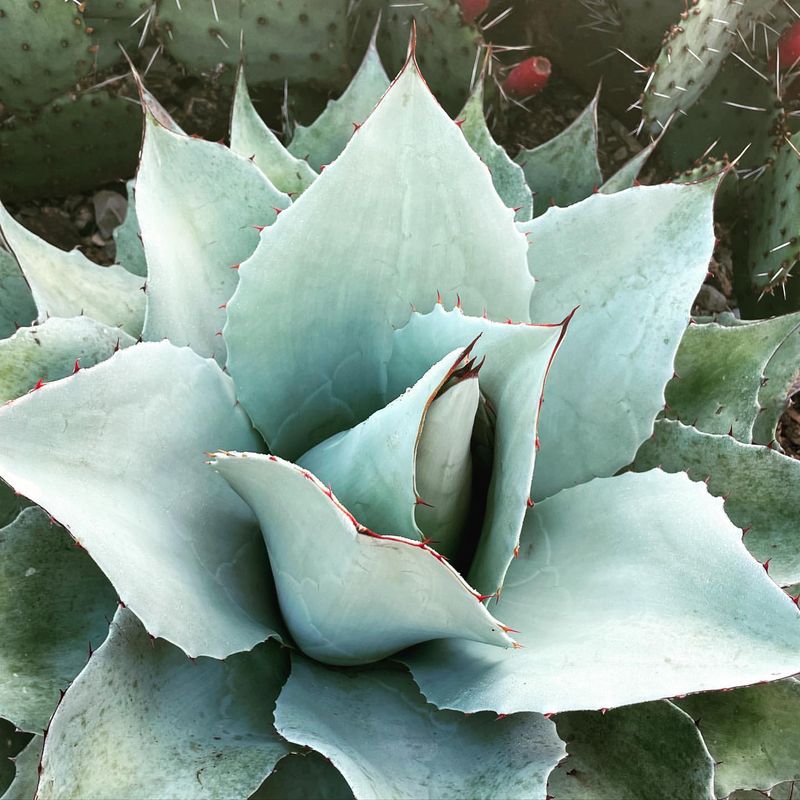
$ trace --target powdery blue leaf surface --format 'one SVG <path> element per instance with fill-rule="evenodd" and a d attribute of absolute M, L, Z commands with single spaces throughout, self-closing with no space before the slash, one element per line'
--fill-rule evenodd
<path fill-rule="evenodd" d="M 141 333 L 145 307 L 141 278 L 116 265 L 105 267 L 92 262 L 78 250 L 66 252 L 46 242 L 17 222 L 4 207 L 0 204 L 0 232 L 17 261 L 30 287 L 36 307 L 39 321 L 43 321 L 48 317 L 72 317 L 84 314 L 108 325 L 120 327 L 132 336 L 137 336 Z"/>
<path fill-rule="evenodd" d="M 143 336 L 149 340 L 169 339 L 173 344 L 190 346 L 202 356 L 213 356 L 221 363 L 225 362 L 225 344 L 219 332 L 225 321 L 225 305 L 236 288 L 238 264 L 252 254 L 259 240 L 257 226 L 272 224 L 278 211 L 290 205 L 289 197 L 277 190 L 254 164 L 218 143 L 195 139 L 168 129 L 158 122 L 148 108 L 145 117 L 145 135 L 136 182 L 137 213 L 148 267 L 147 290 L 148 303 Z"/>
<path fill-rule="evenodd" d="M 800 711 L 800 682 L 792 677 L 784 681 L 746 687 L 723 693 L 706 693 L 679 700 L 678 705 L 694 719 L 715 761 L 715 783 L 717 797 L 723 797 L 736 790 L 749 789 L 767 790 L 780 782 L 800 780 L 800 730 L 796 724 Z"/>
<path fill-rule="evenodd" d="M 38 796 L 50 798 L 81 798 L 86 800 L 110 798 L 244 798 L 255 790 L 289 748 L 273 728 L 273 706 L 287 673 L 286 657 L 275 642 L 265 643 L 249 653 L 234 654 L 223 661 L 207 658 L 190 661 L 180 650 L 161 640 L 152 641 L 139 621 L 127 609 L 120 609 L 113 621 L 107 638 L 69 689 L 51 721 L 44 747 Z"/>
<path fill-rule="evenodd" d="M 230 125 L 230 146 L 232 151 L 253 161 L 277 189 L 293 197 L 299 195 L 318 177 L 305 160 L 296 158 L 289 153 L 277 137 L 263 121 L 255 109 L 248 93 L 243 66 L 239 66 Z"/>
<path fill-rule="evenodd" d="M 308 745 L 327 756 L 344 776 L 358 800 L 467 798 L 544 800 L 547 777 L 565 752 L 552 722 L 537 714 L 518 714 L 498 721 L 492 714 L 465 715 L 439 710 L 426 703 L 406 671 L 386 666 L 354 672 L 328 669 L 298 655 L 292 658 L 292 672 L 279 697 L 275 715 L 277 730 L 290 741 Z"/>
<path fill-rule="evenodd" d="M 408 390 L 356 427 L 328 439 L 305 454 L 298 460 L 298 464 L 311 472 L 325 485 L 329 486 L 343 505 L 365 526 L 378 533 L 390 533 L 413 539 L 422 539 L 415 517 L 417 494 L 415 478 L 417 447 L 429 408 L 440 390 L 468 355 L 464 350 L 454 350 L 436 363 Z"/>
<path fill-rule="evenodd" d="M 337 158 L 344 149 L 356 130 L 370 114 L 391 83 L 382 65 L 375 43 L 375 32 L 361 65 L 343 94 L 337 99 L 329 101 L 324 111 L 308 126 L 298 125 L 288 149 L 291 154 L 308 162 L 314 170 L 318 172 Z"/>
<path fill-rule="evenodd" d="M 116 261 L 130 272 L 143 277 L 147 276 L 147 266 L 136 213 L 134 180 L 132 179 L 126 182 L 126 190 L 128 203 L 125 217 L 121 224 L 112 232 L 116 248 Z"/>
<path fill-rule="evenodd" d="M 257 449 L 260 443 L 235 401 L 232 382 L 213 361 L 167 343 L 137 345 L 117 353 L 113 358 L 0 407 L 0 477 L 53 515 L 91 555 L 112 582 L 120 598 L 140 617 L 151 634 L 166 638 L 192 655 L 224 656 L 251 647 L 281 629 L 273 598 L 269 569 L 256 522 L 249 509 L 205 463 L 204 451 L 216 444 Z"/>
<path fill-rule="evenodd" d="M 5 402 L 20 396 L 33 389 L 39 381 L 51 382 L 73 374 L 77 363 L 79 368 L 89 367 L 112 356 L 116 349 L 134 345 L 134 339 L 118 328 L 113 328 L 86 317 L 64 318 L 53 317 L 41 324 L 26 328 L 21 328 L 12 336 L 0 341 L 0 402 Z"/>
<path fill-rule="evenodd" d="M 484 90 L 482 75 L 458 117 L 462 131 L 469 144 L 480 157 L 490 171 L 495 189 L 506 205 L 515 210 L 515 218 L 519 221 L 531 220 L 533 211 L 533 201 L 531 191 L 526 182 L 522 168 L 509 157 L 504 148 L 494 141 L 488 128 L 484 114 Z"/>
<path fill-rule="evenodd" d="M 471 712 L 490 708 L 498 712 L 594 710 L 784 677 L 800 671 L 800 611 L 742 546 L 741 532 L 725 516 L 721 502 L 683 474 L 671 475 L 655 470 L 590 481 L 536 504 L 527 516 L 518 558 L 510 566 L 500 601 L 491 607 L 514 629 L 523 649 L 505 652 L 469 642 L 434 642 L 419 647 L 402 656 L 427 698 L 439 707 Z"/>
<path fill-rule="evenodd" d="M 597 160 L 598 132 L 597 120 L 598 92 L 589 105 L 568 128 L 550 140 L 530 150 L 523 148 L 513 160 L 522 167 L 528 185 L 533 193 L 534 217 L 543 214 L 552 206 L 568 206 L 586 198 L 603 183 L 602 174 Z"/>
<path fill-rule="evenodd" d="M 444 637 L 466 637 L 503 648 L 513 646 L 503 626 L 490 615 L 471 588 L 442 557 L 423 543 L 395 536 L 378 536 L 362 526 L 310 472 L 273 456 L 234 452 L 214 454 L 214 466 L 255 510 L 262 526 L 285 623 L 302 651 L 323 662 L 347 665 L 372 662 L 417 642 Z"/>
<path fill-rule="evenodd" d="M 393 398 L 386 396 L 386 363 L 391 352 L 393 329 L 407 322 L 414 306 L 422 312 L 433 309 L 438 288 L 449 303 L 459 294 L 466 313 L 527 321 L 533 281 L 526 267 L 526 241 L 492 186 L 490 174 L 428 89 L 411 60 L 339 158 L 264 233 L 256 253 L 240 269 L 240 285 L 229 305 L 225 336 L 229 351 L 228 367 L 236 383 L 239 398 L 274 452 L 294 459 L 329 436 L 356 425 Z M 269 370 L 253 369 L 255 364 L 270 364 Z"/>
<path fill-rule="evenodd" d="M 485 358 L 479 377 L 480 386 L 494 413 L 494 457 L 481 538 L 469 577 L 470 582 L 483 594 L 492 594 L 499 588 L 517 545 L 530 494 L 531 480 L 534 470 L 540 402 L 549 368 L 564 337 L 567 321 L 555 326 L 517 325 L 493 322 L 481 318 L 465 316 L 460 310 L 447 311 L 438 303 L 429 315 L 413 314 L 408 324 L 394 334 L 393 347 L 388 369 L 390 395 L 398 393 L 431 362 L 439 358 L 454 347 L 479 337 L 472 348 L 472 355 L 480 360 Z M 554 360 L 563 358 L 560 351 Z"/>
<path fill-rule="evenodd" d="M 732 522 L 745 531 L 744 545 L 759 562 L 768 562 L 769 574 L 782 587 L 800 581 L 800 509 L 796 502 L 787 502 L 786 498 L 800 498 L 800 462 L 766 447 L 744 444 L 728 436 L 707 434 L 672 420 L 661 420 L 656 423 L 653 437 L 642 445 L 634 462 L 634 469 L 640 471 L 659 466 L 667 472 L 686 471 L 694 481 L 705 481 L 710 492 L 725 499 L 725 510 Z"/>
<path fill-rule="evenodd" d="M 37 508 L 24 509 L 14 522 L 0 530 L 0 627 L 3 631 L 3 646 L 0 652 L 0 715 L 12 721 L 20 729 L 35 733 L 44 729 L 59 699 L 59 691 L 65 688 L 86 663 L 88 646 L 101 644 L 107 630 L 108 621 L 116 606 L 116 595 L 102 573 L 85 552 L 75 546 L 64 530 L 53 524 L 45 512 Z"/>
<path fill-rule="evenodd" d="M 548 783 L 548 794 L 558 800 L 640 800 L 644 797 L 670 800 L 713 800 L 714 762 L 698 730 L 690 716 L 668 701 L 658 701 L 599 712 L 568 712 L 555 717 L 558 734 L 566 742 L 568 757 L 553 772 Z"/>
<path fill-rule="evenodd" d="M 543 410 L 540 434 L 541 444 L 533 486 L 534 500 L 596 477 L 608 477 L 632 460 L 640 444 L 651 434 L 653 422 L 664 403 L 664 388 L 673 373 L 673 359 L 687 325 L 693 300 L 704 279 L 714 246 L 712 210 L 716 180 L 699 184 L 643 186 L 609 195 L 598 194 L 572 207 L 552 210 L 542 217 L 519 227 L 528 234 L 530 269 L 538 284 L 531 301 L 531 319 L 549 321 L 561 318 L 576 306 L 580 305 L 548 380 L 548 402 Z"/>
<path fill-rule="evenodd" d="M 38 781 L 38 767 L 42 751 L 43 739 L 41 734 L 33 737 L 27 745 L 13 759 L 15 772 L 13 780 L 4 794 L 0 796 L 0 800 L 32 800 L 36 792 Z"/>
<path fill-rule="evenodd" d="M 0 248 L 0 337 L 7 337 L 14 333 L 17 327 L 29 324 L 36 317 L 37 313 L 31 292 L 15 259 L 11 254 Z"/>

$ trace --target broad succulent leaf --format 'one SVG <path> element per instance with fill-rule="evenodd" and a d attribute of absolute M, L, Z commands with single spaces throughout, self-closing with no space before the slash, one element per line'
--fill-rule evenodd
<path fill-rule="evenodd" d="M 28 743 L 13 759 L 15 772 L 14 777 L 4 794 L 0 795 L 0 800 L 31 800 L 35 795 L 38 783 L 38 768 L 43 746 L 43 736 L 37 734 Z"/>
<path fill-rule="evenodd" d="M 800 780 L 800 732 L 796 723 L 800 707 L 800 681 L 790 678 L 785 681 L 740 688 L 727 693 L 709 693 L 692 696 L 677 701 L 679 706 L 694 719 L 715 761 L 715 779 L 716 795 L 721 798 L 736 790 L 749 789 L 768 790 L 779 782 Z"/>
<path fill-rule="evenodd" d="M 464 637 L 504 648 L 513 644 L 502 625 L 490 615 L 475 592 L 441 556 L 422 542 L 391 535 L 381 536 L 363 527 L 311 473 L 274 456 L 231 452 L 214 454 L 214 467 L 254 509 L 261 523 L 283 615 L 290 632 L 304 653 L 326 663 L 346 665 L 373 662 L 412 644 L 441 637 Z"/>
<path fill-rule="evenodd" d="M 222 657 L 251 647 L 280 630 L 264 550 L 252 512 L 204 462 L 203 451 L 212 444 L 258 449 L 259 441 L 235 403 L 232 383 L 214 363 L 186 349 L 163 343 L 138 345 L 119 352 L 112 358 L 0 407 L 0 477 L 53 515 L 91 555 L 113 584 L 121 600 L 140 617 L 150 633 L 170 640 L 190 654 Z"/>
<path fill-rule="evenodd" d="M 373 35 L 361 65 L 343 94 L 337 99 L 329 101 L 325 110 L 308 126 L 298 125 L 288 148 L 291 154 L 306 161 L 317 172 L 335 160 L 342 152 L 356 130 L 366 119 L 391 84 L 382 64 L 375 43 L 375 31 Z"/>
<path fill-rule="evenodd" d="M 249 800 L 355 800 L 353 793 L 348 784 L 332 763 L 314 750 L 302 753 L 289 753 L 278 762 L 275 769 Z"/>
<path fill-rule="evenodd" d="M 147 274 L 147 266 L 136 213 L 135 190 L 135 181 L 132 179 L 126 182 L 126 190 L 128 203 L 124 220 L 112 233 L 116 248 L 116 261 L 130 272 L 145 278 Z"/>
<path fill-rule="evenodd" d="M 120 329 L 107 326 L 87 317 L 63 318 L 53 317 L 38 325 L 20 329 L 11 337 L 0 340 L 0 403 L 4 403 L 35 389 L 39 382 L 51 382 L 73 374 L 77 369 L 90 367 L 112 356 L 117 349 L 128 347 L 134 344 L 134 339 Z"/>
<path fill-rule="evenodd" d="M 590 104 L 567 129 L 550 140 L 532 149 L 521 149 L 514 161 L 522 167 L 527 182 L 533 194 L 533 210 L 536 217 L 543 214 L 552 206 L 568 206 L 586 198 L 602 184 L 603 180 L 597 158 L 598 129 L 597 124 L 598 90 Z"/>
<path fill-rule="evenodd" d="M 127 609 L 120 609 L 111 624 L 108 639 L 95 653 L 64 696 L 49 726 L 44 748 L 38 795 L 50 798 L 201 798 L 246 797 L 255 790 L 289 748 L 274 731 L 272 715 L 274 703 L 287 672 L 286 657 L 275 642 L 265 643 L 249 653 L 236 654 L 224 660 L 200 658 L 194 663 L 170 643 L 151 639 L 136 617 Z"/>
<path fill-rule="evenodd" d="M 744 444 L 728 436 L 707 434 L 673 420 L 661 420 L 656 423 L 653 437 L 642 445 L 634 463 L 635 470 L 646 470 L 658 466 L 669 472 L 686 471 L 694 481 L 704 481 L 712 494 L 725 498 L 725 510 L 734 524 L 746 531 L 744 543 L 753 556 L 762 563 L 767 562 L 770 575 L 781 587 L 800 582 L 800 542 L 797 537 L 800 526 L 800 510 L 795 502 L 786 502 L 785 497 L 800 497 L 800 462 L 766 447 Z"/>
<path fill-rule="evenodd" d="M 0 204 L 0 233 L 16 259 L 31 290 L 37 311 L 38 321 L 43 321 L 48 317 L 72 317 L 84 314 L 110 326 L 118 326 L 132 336 L 141 334 L 145 303 L 141 279 L 118 265 L 104 267 L 93 263 L 78 250 L 66 252 L 46 242 L 17 222 L 4 207 Z"/>
<path fill-rule="evenodd" d="M 561 800 L 639 800 L 644 796 L 696 800 L 713 800 L 714 762 L 697 728 L 689 715 L 668 701 L 657 701 L 598 712 L 569 712 L 558 715 L 555 719 L 559 736 L 566 742 L 568 756 L 551 775 L 548 785 L 548 794 Z"/>
<path fill-rule="evenodd" d="M 448 312 L 438 303 L 429 315 L 413 314 L 407 325 L 395 332 L 388 368 L 390 394 L 397 394 L 424 368 L 427 361 L 436 359 L 461 342 L 477 339 L 471 352 L 477 359 L 485 359 L 479 375 L 479 386 L 495 412 L 494 456 L 481 537 L 469 577 L 472 584 L 484 594 L 492 594 L 498 590 L 519 541 L 520 531 L 529 502 L 531 481 L 534 470 L 540 404 L 547 372 L 562 341 L 568 320 L 560 325 L 518 325 L 492 322 L 485 319 L 466 316 L 458 309 Z"/>
<path fill-rule="evenodd" d="M 624 190 L 634 186 L 641 170 L 658 144 L 660 137 L 653 140 L 627 161 L 599 187 L 599 192 L 609 194 Z"/>
<path fill-rule="evenodd" d="M 753 439 L 754 426 L 760 411 L 762 384 L 767 366 L 778 349 L 791 337 L 800 339 L 800 312 L 772 319 L 732 326 L 715 324 L 692 325 L 686 330 L 675 358 L 675 377 L 667 386 L 665 393 L 669 415 L 708 433 L 731 434 L 742 442 L 750 443 Z M 770 391 L 778 393 L 791 382 L 776 376 Z M 796 362 L 792 372 L 800 371 Z"/>
<path fill-rule="evenodd" d="M 31 732 L 42 731 L 46 726 L 60 694 L 86 663 L 87 646 L 100 644 L 105 636 L 108 623 L 116 604 L 116 596 L 102 573 L 84 551 L 75 547 L 64 530 L 53 524 L 45 512 L 37 508 L 29 508 L 22 511 L 14 522 L 0 530 L 0 625 L 3 631 L 3 647 L 0 653 L 0 715 L 12 721 L 18 728 Z"/>
<path fill-rule="evenodd" d="M 0 337 L 6 337 L 14 333 L 17 327 L 29 324 L 38 315 L 30 290 L 14 257 L 4 249 L 0 248 Z"/>
<path fill-rule="evenodd" d="M 424 313 L 434 306 L 438 287 L 448 302 L 455 302 L 458 289 L 465 313 L 526 321 L 533 282 L 525 264 L 526 238 L 514 228 L 513 214 L 495 194 L 489 173 L 428 90 L 412 58 L 342 155 L 264 233 L 256 253 L 241 266 L 239 286 L 228 307 L 225 338 L 229 351 L 228 368 L 235 381 L 240 400 L 274 452 L 293 459 L 328 436 L 353 426 L 393 398 L 384 396 L 385 365 L 390 353 L 393 329 L 409 320 L 412 305 Z M 270 363 L 269 371 L 252 369 L 256 363 Z M 310 287 L 306 275 L 317 276 Z"/>
<path fill-rule="evenodd" d="M 720 501 L 683 475 L 671 475 L 656 470 L 590 481 L 536 504 L 526 518 L 518 558 L 511 564 L 497 609 L 524 649 L 505 652 L 467 641 L 431 642 L 403 655 L 424 695 L 438 707 L 470 712 L 491 709 L 497 712 L 595 710 L 699 691 L 723 688 L 784 677 L 800 670 L 800 612 L 743 547 L 740 531 L 727 520 Z"/>
<path fill-rule="evenodd" d="M 482 75 L 458 117 L 458 122 L 466 139 L 490 171 L 495 189 L 506 205 L 515 211 L 515 218 L 519 221 L 526 221 L 531 219 L 533 212 L 533 199 L 522 168 L 509 157 L 504 148 L 494 141 L 489 130 L 484 113 L 484 83 Z"/>
<path fill-rule="evenodd" d="M 552 722 L 537 714 L 518 714 L 499 721 L 491 713 L 468 716 L 437 710 L 426 703 L 406 671 L 385 666 L 353 672 L 333 671 L 300 656 L 292 656 L 292 672 L 279 697 L 275 714 L 276 729 L 288 740 L 310 746 L 327 756 L 344 776 L 359 800 L 412 799 L 424 797 L 545 798 L 547 777 L 564 753 L 563 745 L 557 736 Z"/>
<path fill-rule="evenodd" d="M 148 107 L 145 114 L 145 132 L 140 164 L 136 179 L 137 211 L 148 267 L 146 312 L 143 335 L 146 340 L 168 339 L 175 345 L 189 345 L 202 356 L 213 356 L 223 365 L 225 361 L 225 344 L 219 331 L 225 320 L 225 306 L 237 284 L 237 265 L 252 253 L 260 239 L 257 227 L 271 224 L 279 211 L 290 204 L 289 198 L 277 190 L 254 164 L 220 144 L 193 138 L 170 130 L 159 122 Z"/>
<path fill-rule="evenodd" d="M 609 195 L 599 194 L 566 209 L 556 209 L 520 227 L 528 236 L 530 269 L 538 284 L 530 305 L 531 319 L 557 319 L 572 308 L 580 305 L 548 380 L 547 403 L 540 432 L 541 444 L 533 486 L 535 500 L 590 479 L 609 476 L 632 460 L 640 444 L 651 434 L 653 421 L 664 404 L 664 388 L 673 373 L 673 359 L 687 324 L 695 295 L 705 277 L 714 242 L 712 210 L 716 180 L 698 184 L 642 186 Z"/>
<path fill-rule="evenodd" d="M 298 196 L 318 177 L 305 160 L 296 158 L 289 153 L 277 137 L 263 121 L 255 110 L 248 92 L 243 65 L 238 72 L 230 125 L 230 146 L 234 153 L 252 160 L 267 177 L 276 189 L 292 197 Z"/>

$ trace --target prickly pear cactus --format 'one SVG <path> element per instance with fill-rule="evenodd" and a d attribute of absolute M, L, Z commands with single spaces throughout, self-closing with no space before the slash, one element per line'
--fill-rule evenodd
<path fill-rule="evenodd" d="M 303 146 L 325 147 L 326 168 L 313 170 L 260 121 L 239 73 L 231 147 L 185 135 L 140 83 L 145 120 L 133 213 L 118 236 L 123 266 L 102 267 L 43 243 L 2 208 L 4 320 L 36 320 L 0 342 L 0 475 L 5 483 L 0 534 L 0 714 L 4 752 L 16 755 L 9 797 L 296 796 L 519 798 L 577 797 L 718 797 L 798 780 L 800 610 L 786 589 L 800 582 L 797 494 L 800 462 L 762 444 L 793 387 L 798 320 L 686 327 L 714 248 L 713 203 L 724 170 L 662 185 L 633 186 L 641 157 L 603 182 L 592 135 L 557 138 L 565 192 L 535 157 L 520 167 L 501 153 L 481 117 L 480 88 L 472 95 L 464 117 L 449 117 L 426 86 L 413 43 L 396 79 L 376 102 L 373 82 L 357 80 Z M 525 200 L 545 187 L 555 203 L 532 218 Z M 343 134 L 348 108 L 369 110 Z M 26 742 L 7 738 L 11 725 L 33 736 Z M 702 370 L 710 352 L 717 370 Z"/>

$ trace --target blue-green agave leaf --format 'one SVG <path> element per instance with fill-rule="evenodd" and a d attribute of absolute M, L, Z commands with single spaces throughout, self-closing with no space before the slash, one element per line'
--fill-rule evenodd
<path fill-rule="evenodd" d="M 776 352 L 790 336 L 800 340 L 800 312 L 772 319 L 732 326 L 713 323 L 691 326 L 686 330 L 675 358 L 676 377 L 667 385 L 665 393 L 669 415 L 708 433 L 731 434 L 742 442 L 752 442 L 755 422 L 761 410 L 760 397 L 766 368 Z M 789 381 L 776 377 L 774 388 L 777 392 L 786 387 L 800 370 L 800 363 L 795 361 Z"/>
<path fill-rule="evenodd" d="M 501 624 L 490 615 L 473 590 L 439 554 L 421 542 L 397 536 L 376 534 L 362 526 L 312 473 L 277 457 L 250 453 L 217 452 L 213 465 L 254 509 L 261 523 L 284 619 L 297 644 L 307 654 L 326 663 L 347 665 L 372 662 L 420 641 L 446 637 L 465 637 L 503 648 L 514 645 Z"/>
<path fill-rule="evenodd" d="M 528 186 L 532 189 L 534 216 L 542 215 L 552 206 L 567 206 L 586 198 L 602 184 L 603 180 L 597 158 L 598 131 L 597 114 L 599 88 L 592 101 L 571 125 L 552 139 L 530 150 L 523 148 L 513 160 L 522 167 Z"/>
<path fill-rule="evenodd" d="M 0 403 L 19 397 L 39 385 L 39 381 L 50 382 L 72 375 L 77 369 L 92 366 L 112 356 L 116 350 L 133 345 L 135 340 L 119 328 L 113 328 L 86 317 L 63 318 L 53 317 L 38 325 L 20 329 L 12 336 L 0 341 Z"/>
<path fill-rule="evenodd" d="M 430 642 L 402 656 L 427 698 L 439 707 L 469 712 L 490 709 L 498 712 L 596 710 L 683 694 L 782 678 L 800 671 L 800 611 L 742 546 L 741 533 L 725 516 L 721 502 L 683 474 L 671 475 L 655 470 L 596 480 L 558 493 L 530 509 L 523 531 L 519 557 L 510 565 L 500 602 L 490 604 L 514 630 L 523 648 L 505 652 L 466 641 Z"/>
<path fill-rule="evenodd" d="M 0 795 L 0 800 L 32 800 L 36 792 L 39 777 L 38 768 L 43 746 L 43 736 L 39 735 L 33 737 L 23 749 L 13 758 L 15 771 L 14 777 L 4 794 Z"/>
<path fill-rule="evenodd" d="M 489 169 L 495 189 L 506 205 L 515 210 L 515 218 L 519 221 L 526 221 L 531 219 L 533 212 L 533 199 L 522 168 L 509 157 L 504 148 L 494 141 L 487 125 L 484 113 L 484 82 L 481 76 L 458 117 L 460 126 L 468 142 Z"/>
<path fill-rule="evenodd" d="M 564 335 L 567 322 L 555 326 L 499 323 L 480 318 L 465 316 L 458 308 L 448 312 L 438 303 L 429 315 L 413 314 L 407 325 L 394 333 L 393 348 L 388 369 L 390 394 L 399 393 L 426 365 L 462 342 L 476 339 L 471 352 L 478 360 L 486 358 L 480 371 L 479 385 L 495 414 L 493 465 L 481 538 L 469 577 L 470 582 L 483 594 L 492 594 L 498 590 L 515 551 L 530 498 L 531 477 L 534 472 L 539 411 L 546 375 Z"/>
<path fill-rule="evenodd" d="M 119 327 L 132 336 L 137 336 L 141 333 L 145 307 L 145 298 L 142 290 L 142 280 L 118 265 L 106 267 L 93 263 L 78 250 L 66 252 L 46 242 L 20 224 L 4 207 L 0 204 L 0 233 L 16 259 L 31 290 L 37 311 L 38 321 L 43 321 L 48 317 L 72 317 L 84 314 L 108 325 Z"/>
<path fill-rule="evenodd" d="M 289 748 L 273 728 L 273 706 L 287 673 L 287 659 L 275 642 L 264 643 L 251 652 L 232 655 L 223 661 L 203 657 L 191 662 L 179 649 L 161 640 L 152 641 L 143 626 L 128 609 L 120 609 L 112 622 L 108 637 L 67 691 L 49 726 L 43 751 L 39 797 L 97 799 L 109 798 L 244 798 L 255 790 Z"/>
<path fill-rule="evenodd" d="M 192 655 L 224 656 L 250 648 L 281 629 L 273 598 L 266 555 L 253 514 L 228 486 L 205 465 L 204 450 L 215 443 L 257 449 L 260 445 L 243 412 L 236 407 L 232 382 L 214 362 L 165 342 L 144 344 L 119 351 L 114 357 L 0 407 L 0 477 L 58 519 L 106 573 L 122 601 L 137 613 L 151 634 L 166 638 Z"/>
<path fill-rule="evenodd" d="M 568 712 L 555 717 L 559 736 L 566 742 L 568 757 L 552 772 L 548 785 L 548 794 L 560 800 L 641 800 L 642 796 L 691 800 L 713 800 L 714 762 L 698 730 L 690 716 L 666 700 L 614 709 L 608 711 Z"/>
<path fill-rule="evenodd" d="M 599 192 L 609 194 L 633 187 L 641 170 L 658 144 L 660 137 L 653 140 L 627 161 L 610 177 L 600 187 Z"/>
<path fill-rule="evenodd" d="M 412 58 L 340 157 L 263 234 L 257 251 L 241 268 L 239 288 L 229 304 L 225 336 L 229 351 L 228 368 L 236 381 L 238 397 L 273 450 L 288 458 L 296 458 L 322 440 L 362 421 L 392 398 L 385 395 L 386 363 L 391 352 L 392 330 L 408 321 L 413 306 L 423 312 L 433 309 L 438 288 L 449 303 L 459 294 L 466 313 L 480 316 L 485 309 L 489 318 L 527 321 L 533 281 L 527 269 L 525 236 L 515 228 L 512 211 L 505 207 L 492 186 L 490 174 L 430 92 Z M 269 370 L 253 369 L 258 363 L 269 363 Z"/>
<path fill-rule="evenodd" d="M 292 672 L 279 697 L 275 713 L 276 729 L 290 741 L 307 745 L 326 755 L 343 775 L 359 800 L 441 798 L 545 799 L 547 777 L 565 753 L 552 722 L 537 713 L 517 714 L 501 720 L 490 714 L 466 715 L 438 710 L 426 703 L 407 671 L 386 665 L 354 672 L 332 670 L 300 656 L 292 656 Z"/>
<path fill-rule="evenodd" d="M 289 198 L 277 190 L 254 164 L 220 144 L 192 138 L 164 127 L 147 108 L 145 115 L 145 135 L 136 183 L 137 211 L 148 268 L 147 289 L 147 308 L 143 335 L 146 340 L 168 339 L 175 345 L 190 345 L 199 355 L 215 357 L 222 365 L 225 361 L 225 344 L 220 332 L 225 319 L 225 306 L 237 284 L 237 265 L 252 253 L 260 239 L 257 227 L 271 224 L 279 211 L 290 204 Z"/>
<path fill-rule="evenodd" d="M 542 416 L 541 443 L 533 485 L 534 500 L 591 479 L 609 476 L 632 460 L 640 444 L 651 435 L 653 422 L 664 403 L 664 388 L 673 373 L 673 359 L 687 325 L 693 300 L 706 275 L 714 244 L 712 209 L 716 180 L 699 184 L 642 186 L 609 195 L 599 194 L 567 209 L 553 209 L 542 217 L 519 226 L 528 234 L 530 267 L 538 286 L 531 299 L 531 319 L 551 321 L 562 317 L 574 307 L 580 305 L 548 380 L 547 405 Z"/>
<path fill-rule="evenodd" d="M 800 730 L 796 724 L 800 710 L 800 681 L 791 677 L 787 680 L 736 689 L 725 693 L 708 693 L 691 696 L 675 702 L 694 719 L 715 761 L 715 784 L 717 797 L 723 797 L 736 790 L 754 789 L 767 790 L 782 781 L 800 781 Z"/>
<path fill-rule="evenodd" d="M 345 91 L 338 99 L 329 101 L 324 111 L 308 126 L 298 125 L 288 148 L 291 154 L 306 161 L 317 172 L 335 160 L 345 148 L 355 131 L 370 114 L 389 86 L 390 81 L 383 67 L 375 43 L 375 31 L 362 63 Z"/>
<path fill-rule="evenodd" d="M 31 292 L 14 257 L 4 249 L 0 248 L 0 338 L 6 337 L 14 333 L 17 327 L 29 324 L 36 317 L 37 312 Z"/>
<path fill-rule="evenodd" d="M 230 146 L 234 153 L 252 160 L 267 177 L 276 189 L 293 197 L 298 196 L 318 177 L 305 160 L 299 159 L 290 154 L 277 137 L 263 121 L 258 114 L 253 105 L 248 92 L 243 65 L 239 65 L 230 126 Z"/>
<path fill-rule="evenodd" d="M 329 486 L 343 505 L 365 526 L 378 533 L 390 533 L 413 539 L 423 538 L 415 518 L 418 496 L 415 478 L 417 447 L 423 431 L 428 410 L 442 388 L 456 369 L 463 365 L 467 352 L 456 349 L 437 362 L 407 391 L 359 425 L 327 439 L 302 456 L 297 463 L 314 474 L 323 484 Z"/>
<path fill-rule="evenodd" d="M 353 793 L 346 781 L 330 761 L 314 751 L 310 751 L 303 753 L 291 753 L 283 757 L 277 764 L 275 769 L 254 794 L 247 800 L 355 800 Z"/>
<path fill-rule="evenodd" d="M 124 220 L 112 233 L 116 248 L 116 261 L 131 273 L 143 277 L 147 276 L 147 266 L 136 213 L 135 194 L 135 182 L 133 178 L 126 182 L 126 190 L 128 203 Z"/>
<path fill-rule="evenodd" d="M 686 471 L 694 481 L 705 481 L 711 494 L 725 498 L 725 510 L 732 522 L 745 531 L 744 543 L 753 556 L 762 563 L 767 562 L 770 575 L 781 587 L 800 582 L 800 508 L 797 503 L 785 501 L 787 497 L 800 498 L 800 461 L 781 454 L 767 447 L 744 444 L 729 436 L 707 434 L 673 420 L 660 420 L 655 425 L 653 437 L 642 445 L 634 462 L 634 469 L 640 471 L 659 466 L 667 472 Z"/>
<path fill-rule="evenodd" d="M 14 522 L 0 530 L 0 627 L 3 631 L 3 646 L 0 652 L 0 714 L 25 731 L 36 732 L 45 729 L 59 698 L 59 691 L 65 688 L 86 663 L 87 647 L 100 644 L 106 635 L 108 620 L 116 607 L 116 595 L 102 573 L 85 552 L 75 546 L 64 530 L 54 524 L 42 509 L 26 508 Z"/>

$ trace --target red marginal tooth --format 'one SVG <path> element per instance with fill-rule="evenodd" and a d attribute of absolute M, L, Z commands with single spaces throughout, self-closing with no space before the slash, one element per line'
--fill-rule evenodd
<path fill-rule="evenodd" d="M 508 626 L 502 625 L 504 624 L 499 624 L 499 626 L 504 632 L 509 633 L 519 633 L 519 631 L 512 628 Z"/>
<path fill-rule="evenodd" d="M 455 124 L 460 128 L 462 128 L 463 124 L 465 121 L 465 119 L 457 119 L 456 121 L 455 119 Z"/>
<path fill-rule="evenodd" d="M 513 552 L 514 558 L 518 558 L 519 557 L 520 549 L 519 545 L 516 545 Z"/>
<path fill-rule="evenodd" d="M 769 566 L 772 559 L 768 558 L 765 562 L 762 563 L 763 569 L 764 567 L 765 572 L 769 573 Z"/>
<path fill-rule="evenodd" d="M 498 713 L 496 719 L 496 721 L 499 721 L 506 718 L 509 715 L 505 713 Z"/>
<path fill-rule="evenodd" d="M 533 508 L 534 506 L 534 502 L 531 498 L 527 498 L 526 503 L 527 508 Z"/>
<path fill-rule="evenodd" d="M 363 123 L 361 123 L 353 122 L 352 124 L 354 129 L 354 133 L 358 132 L 360 128 L 361 128 Z"/>
<path fill-rule="evenodd" d="M 32 391 L 36 391 L 42 388 L 44 384 L 44 379 L 40 378 L 35 385 L 31 390 Z"/>
<path fill-rule="evenodd" d="M 73 375 L 80 371 L 81 368 L 79 360 L 80 359 L 76 359 L 74 363 L 73 371 Z"/>

